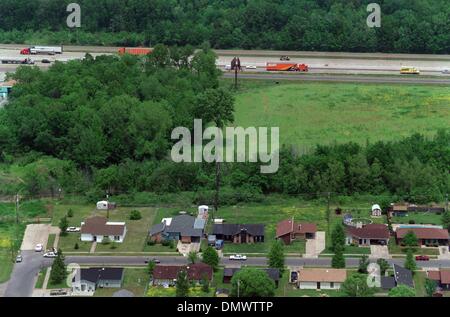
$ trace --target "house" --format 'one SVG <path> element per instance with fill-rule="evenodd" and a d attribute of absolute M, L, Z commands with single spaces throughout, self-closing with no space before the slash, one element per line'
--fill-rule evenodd
<path fill-rule="evenodd" d="M 450 270 L 444 270 L 442 269 L 438 271 L 427 271 L 427 275 L 428 279 L 430 279 L 436 281 L 438 287 L 444 290 L 450 290 Z"/>
<path fill-rule="evenodd" d="M 381 208 L 378 204 L 374 204 L 371 209 L 371 216 L 374 217 L 378 217 L 382 216 L 382 212 Z"/>
<path fill-rule="evenodd" d="M 405 285 L 409 287 L 414 288 L 414 283 L 412 273 L 411 271 L 398 265 L 394 264 L 393 267 L 394 274 L 395 275 L 386 277 L 387 276 L 381 277 L 381 288 L 385 290 L 389 290 L 399 285 Z"/>
<path fill-rule="evenodd" d="M 187 272 L 188 279 L 191 283 L 198 284 L 205 278 L 209 281 L 212 281 L 213 275 L 213 268 L 207 264 L 201 263 L 196 263 L 185 266 L 186 265 L 156 265 L 154 268 L 152 281 L 153 285 L 158 286 L 174 286 L 179 273 L 183 270 Z"/>
<path fill-rule="evenodd" d="M 99 210 L 108 210 L 115 209 L 117 207 L 116 203 L 107 201 L 99 201 L 98 203 L 97 201 L 96 208 Z"/>
<path fill-rule="evenodd" d="M 198 207 L 198 216 L 196 217 L 207 220 L 208 219 L 209 211 L 209 207 L 205 205 L 202 205 Z"/>
<path fill-rule="evenodd" d="M 388 213 L 390 217 L 396 216 L 399 217 L 403 217 L 407 215 L 408 211 L 408 206 L 405 204 L 394 204 L 392 202 L 389 208 Z"/>
<path fill-rule="evenodd" d="M 276 233 L 276 239 L 282 239 L 287 246 L 293 241 L 299 239 L 314 239 L 317 231 L 317 226 L 312 223 L 308 223 L 294 222 L 294 218 L 290 219 L 284 220 L 277 224 Z"/>
<path fill-rule="evenodd" d="M 223 283 L 227 284 L 232 282 L 231 281 L 231 280 L 235 273 L 236 273 L 241 269 L 238 267 L 226 267 L 224 268 L 223 279 Z M 267 274 L 275 283 L 276 287 L 278 287 L 280 278 L 280 273 L 279 269 L 273 268 L 262 268 L 261 270 L 267 273 Z"/>
<path fill-rule="evenodd" d="M 265 226 L 262 224 L 214 224 L 212 234 L 216 236 L 217 239 L 227 241 L 238 244 L 264 242 L 264 238 Z"/>
<path fill-rule="evenodd" d="M 444 213 L 445 211 L 445 207 L 440 205 L 434 204 L 423 205 L 419 205 L 407 203 L 391 203 L 391 205 L 388 211 L 390 217 L 395 216 L 401 217 L 406 216 L 407 216 L 408 212 L 421 212 L 440 213 Z"/>
<path fill-rule="evenodd" d="M 418 239 L 419 245 L 432 246 L 438 246 L 436 245 L 447 246 L 449 243 L 449 232 L 445 229 L 438 228 L 434 227 L 430 227 L 404 228 L 400 227 L 395 232 L 396 236 L 396 240 L 397 244 L 402 244 L 402 240 L 408 232 L 413 232 Z"/>
<path fill-rule="evenodd" d="M 303 268 L 298 271 L 297 284 L 298 282 L 298 288 L 303 289 L 314 289 L 319 290 L 323 289 L 330 290 L 338 290 L 347 277 L 347 271 L 344 269 L 318 268 Z"/>
<path fill-rule="evenodd" d="M 149 237 L 152 241 L 159 242 L 166 240 L 173 240 L 180 241 L 184 243 L 200 242 L 200 240 L 204 234 L 204 230 L 206 222 L 204 219 L 198 218 L 193 217 L 189 215 L 180 215 L 172 218 L 166 218 L 162 219 L 162 222 L 155 225 L 151 228 L 149 233 Z"/>
<path fill-rule="evenodd" d="M 108 222 L 106 217 L 97 216 L 86 219 L 86 221 L 81 223 L 81 241 L 90 242 L 96 242 L 101 243 L 105 239 L 119 243 L 123 243 L 127 231 L 125 222 Z"/>
<path fill-rule="evenodd" d="M 76 296 L 92 296 L 97 288 L 121 288 L 123 280 L 123 268 L 89 268 L 85 269 L 79 269 L 76 273 L 74 277 L 72 283 L 72 294 Z"/>
<path fill-rule="evenodd" d="M 359 246 L 382 245 L 387 245 L 390 237 L 390 233 L 387 226 L 383 224 L 368 224 L 360 227 L 348 226 L 346 228 L 346 245 L 355 244 Z"/>

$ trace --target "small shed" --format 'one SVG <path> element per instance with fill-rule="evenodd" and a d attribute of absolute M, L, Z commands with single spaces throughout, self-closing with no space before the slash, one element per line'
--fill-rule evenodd
<path fill-rule="evenodd" d="M 380 217 L 382 215 L 382 211 L 381 208 L 378 204 L 374 204 L 371 209 L 371 216 L 374 217 Z"/>
<path fill-rule="evenodd" d="M 116 207 L 116 203 L 107 201 L 98 201 L 96 205 L 96 208 L 99 210 L 106 210 L 115 209 Z"/>

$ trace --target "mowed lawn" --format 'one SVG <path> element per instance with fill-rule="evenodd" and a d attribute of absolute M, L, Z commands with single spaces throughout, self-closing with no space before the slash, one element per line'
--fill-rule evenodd
<path fill-rule="evenodd" d="M 95 292 L 94 297 L 112 297 L 114 293 L 122 289 L 127 290 L 131 292 L 137 297 L 143 297 L 148 284 L 150 278 L 147 269 L 137 268 L 125 268 L 123 281 L 122 288 L 98 288 Z"/>
<path fill-rule="evenodd" d="M 261 87 L 253 83 L 242 92 L 236 96 L 236 102 L 235 125 L 245 127 L 280 127 L 280 143 L 296 145 L 308 149 L 318 144 L 342 143 L 352 141 L 363 145 L 368 141 L 373 142 L 379 140 L 392 140 L 418 133 L 429 135 L 434 134 L 438 128 L 448 128 L 450 112 L 450 88 L 444 87 L 397 85 L 340 83 L 306 83 L 284 84 L 270 86 L 261 84 Z"/>
<path fill-rule="evenodd" d="M 144 251 L 148 231 L 152 224 L 156 213 L 156 209 L 149 207 L 120 207 L 109 211 L 109 217 L 110 221 L 121 222 L 126 222 L 127 232 L 124 243 L 109 244 L 105 245 L 100 243 L 97 245 L 96 252 L 140 252 Z M 89 217 L 96 216 L 107 216 L 107 212 L 103 210 L 96 210 L 95 205 L 61 205 L 54 205 L 53 225 L 58 226 L 60 219 L 67 214 L 68 210 L 72 209 L 74 216 L 68 219 L 70 226 L 80 227 L 82 221 Z M 60 237 L 58 247 L 67 252 L 85 252 L 90 251 L 91 243 L 85 242 L 80 242 L 80 233 L 68 233 L 65 237 Z M 139 210 L 142 216 L 141 220 L 130 220 L 129 217 L 132 210 Z M 79 248 L 77 251 L 74 247 L 77 242 Z"/>

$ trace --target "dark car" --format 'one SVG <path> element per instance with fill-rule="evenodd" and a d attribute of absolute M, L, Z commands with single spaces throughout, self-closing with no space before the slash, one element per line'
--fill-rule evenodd
<path fill-rule="evenodd" d="M 428 261 L 430 260 L 429 256 L 424 255 L 420 255 L 415 257 L 416 261 Z"/>
<path fill-rule="evenodd" d="M 289 61 L 290 59 L 290 57 L 288 56 L 281 56 L 280 59 L 282 61 Z"/>
<path fill-rule="evenodd" d="M 148 264 L 150 262 L 154 262 L 152 263 L 159 264 L 160 262 L 160 260 L 153 258 L 154 259 L 149 259 L 145 260 L 145 263 Z"/>
<path fill-rule="evenodd" d="M 42 58 L 41 63 L 47 63 L 45 64 L 51 63 L 51 61 L 47 59 L 43 59 Z"/>

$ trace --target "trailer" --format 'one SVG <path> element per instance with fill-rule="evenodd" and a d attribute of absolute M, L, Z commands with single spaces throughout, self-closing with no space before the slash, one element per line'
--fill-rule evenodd
<path fill-rule="evenodd" d="M 63 53 L 63 47 L 61 46 L 34 46 L 20 50 L 20 54 L 25 55 L 29 55 L 46 54 L 50 55 L 61 54 Z"/>
<path fill-rule="evenodd" d="M 152 53 L 153 50 L 150 48 L 144 48 L 140 47 L 134 48 L 127 48 L 123 47 L 118 49 L 118 54 L 121 55 L 127 54 L 134 55 L 146 55 Z"/>
<path fill-rule="evenodd" d="M 22 60 L 14 59 L 2 59 L 1 62 L 3 64 L 22 64 L 31 65 L 35 63 L 34 61 L 29 58 L 27 58 Z"/>
<path fill-rule="evenodd" d="M 305 64 L 287 63 L 267 63 L 266 66 L 266 70 L 269 71 L 291 71 L 304 72 L 308 72 L 309 70 L 309 66 Z"/>

